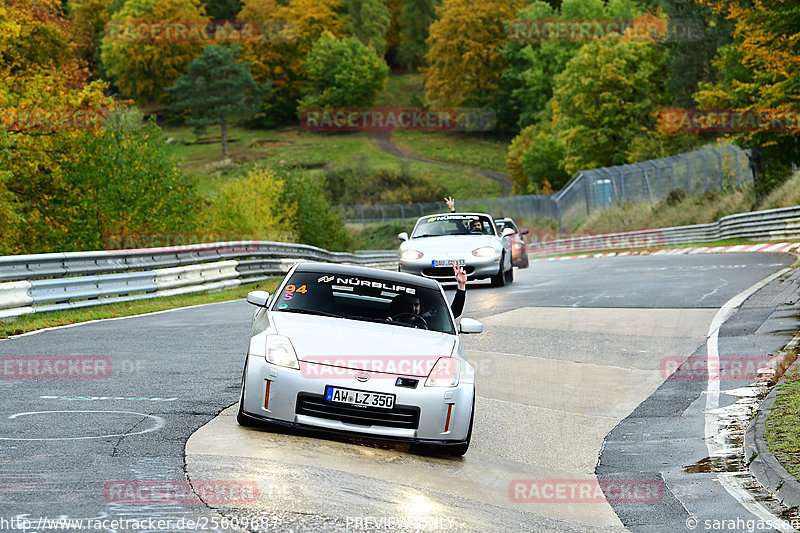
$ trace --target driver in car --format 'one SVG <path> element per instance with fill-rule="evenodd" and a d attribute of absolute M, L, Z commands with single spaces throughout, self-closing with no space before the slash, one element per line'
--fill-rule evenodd
<path fill-rule="evenodd" d="M 415 315 L 419 316 L 421 311 L 421 305 L 418 297 L 406 294 L 400 294 L 392 300 L 390 307 L 390 320 L 394 320 L 400 315 Z M 464 269 L 459 265 L 454 263 L 453 268 L 457 285 L 456 293 L 451 304 L 451 308 L 454 318 L 458 318 L 463 311 L 465 300 L 467 275 Z M 398 319 L 407 322 L 413 322 L 413 317 L 406 316 Z"/>

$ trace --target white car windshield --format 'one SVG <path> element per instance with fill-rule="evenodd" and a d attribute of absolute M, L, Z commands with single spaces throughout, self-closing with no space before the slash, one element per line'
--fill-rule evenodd
<path fill-rule="evenodd" d="M 450 214 L 448 215 L 434 215 L 421 218 L 413 231 L 411 238 L 417 238 L 448 235 L 466 235 L 470 234 L 475 235 L 495 235 L 495 231 L 490 218 L 484 215 L 456 214 Z"/>
<path fill-rule="evenodd" d="M 271 310 L 276 311 L 318 315 L 382 323 L 406 327 L 412 327 L 451 334 L 456 333 L 447 305 L 440 291 L 406 282 L 398 282 L 370 277 L 341 275 L 318 272 L 295 272 L 275 297 Z"/>

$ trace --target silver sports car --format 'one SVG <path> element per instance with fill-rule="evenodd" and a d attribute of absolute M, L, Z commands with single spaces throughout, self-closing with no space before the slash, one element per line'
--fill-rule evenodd
<path fill-rule="evenodd" d="M 490 278 L 493 286 L 502 286 L 513 281 L 513 269 L 510 236 L 514 231 L 508 228 L 499 233 L 493 219 L 488 214 L 474 213 L 448 213 L 431 215 L 419 218 L 410 237 L 404 232 L 397 236 L 403 241 L 399 251 L 399 271 L 444 281 L 452 281 L 453 275 L 452 264 L 457 262 L 464 267 L 469 280 Z"/>
<path fill-rule="evenodd" d="M 273 296 L 261 290 L 249 293 L 246 301 L 258 307 L 253 317 L 249 348 L 244 368 L 237 421 L 242 425 L 273 424 L 410 442 L 448 454 L 463 455 L 467 450 L 471 436 L 475 391 L 473 366 L 467 361 L 459 333 L 480 333 L 483 325 L 464 317 L 457 328 L 440 283 L 412 275 L 361 267 L 306 262 L 292 267 Z"/>

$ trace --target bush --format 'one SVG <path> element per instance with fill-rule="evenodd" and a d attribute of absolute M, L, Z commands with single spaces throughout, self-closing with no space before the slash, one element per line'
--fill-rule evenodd
<path fill-rule="evenodd" d="M 210 210 L 209 223 L 212 230 L 217 231 L 252 234 L 254 239 L 293 242 L 297 236 L 294 226 L 298 211 L 297 205 L 292 199 L 287 198 L 285 182 L 271 169 L 260 167 L 254 167 L 242 178 L 229 180 L 222 188 L 218 196 L 213 202 Z"/>
<path fill-rule="evenodd" d="M 345 229 L 341 211 L 330 204 L 324 189 L 324 178 L 291 165 L 285 165 L 274 169 L 276 173 L 285 183 L 281 201 L 285 204 L 292 204 L 296 206 L 296 213 L 292 221 L 292 228 L 297 239 L 301 243 L 312 245 L 334 251 L 344 251 L 353 249 L 353 243 L 351 237 Z"/>
<path fill-rule="evenodd" d="M 369 107 L 373 105 L 377 96 L 383 89 L 388 73 L 388 67 L 383 59 L 378 57 L 373 49 L 363 44 L 355 36 L 339 40 L 327 31 L 320 39 L 316 41 L 312 50 L 308 54 L 305 66 L 307 75 L 301 98 L 298 102 L 298 112 L 308 108 L 327 107 Z"/>
<path fill-rule="evenodd" d="M 45 239 L 48 249 L 58 251 L 102 249 L 105 243 L 104 238 L 110 232 L 165 231 L 190 230 L 195 227 L 200 200 L 195 191 L 194 184 L 181 170 L 169 150 L 162 132 L 153 119 L 142 125 L 142 114 L 134 109 L 122 109 L 109 115 L 100 134 L 86 138 L 86 148 L 77 159 L 65 166 L 66 189 L 63 196 L 54 202 L 50 214 L 56 220 L 46 231 Z"/>
<path fill-rule="evenodd" d="M 399 171 L 388 168 L 371 168 L 365 156 L 355 158 L 352 165 L 325 171 L 325 187 L 333 203 L 343 205 L 368 205 L 380 203 L 408 203 L 438 201 L 447 194 L 444 188 L 425 177 L 412 173 L 407 164 L 402 164 Z"/>

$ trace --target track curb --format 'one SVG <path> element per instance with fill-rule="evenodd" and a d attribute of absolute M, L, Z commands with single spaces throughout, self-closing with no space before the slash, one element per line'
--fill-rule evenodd
<path fill-rule="evenodd" d="M 766 422 L 784 379 L 785 374 L 772 389 L 760 405 L 756 415 L 751 421 L 744 434 L 744 451 L 749 471 L 761 485 L 786 507 L 791 508 L 800 506 L 800 482 L 782 466 L 775 456 L 771 453 L 765 438 Z M 800 344 L 800 333 L 791 340 L 786 348 L 793 348 Z M 800 360 L 799 358 L 786 371 L 796 368 Z"/>

